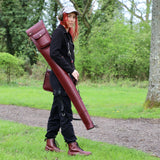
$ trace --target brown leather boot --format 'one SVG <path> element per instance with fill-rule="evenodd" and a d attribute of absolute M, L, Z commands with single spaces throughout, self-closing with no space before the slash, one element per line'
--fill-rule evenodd
<path fill-rule="evenodd" d="M 57 146 L 55 142 L 55 139 L 51 138 L 53 139 L 47 139 L 46 141 L 46 145 L 45 150 L 47 151 L 51 151 L 60 152 L 60 150 Z"/>
<path fill-rule="evenodd" d="M 69 148 L 68 155 L 78 155 L 76 154 L 85 155 L 89 155 L 92 153 L 90 152 L 84 151 L 79 147 L 77 142 L 71 142 L 73 143 L 69 143 L 68 146 Z"/>

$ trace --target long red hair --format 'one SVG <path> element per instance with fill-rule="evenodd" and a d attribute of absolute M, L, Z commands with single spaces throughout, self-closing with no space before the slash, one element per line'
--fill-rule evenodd
<path fill-rule="evenodd" d="M 79 28 L 78 25 L 78 20 L 76 15 L 75 23 L 74 27 L 70 28 L 69 28 L 69 32 L 72 37 L 72 39 L 73 41 L 78 38 L 78 33 L 79 35 L 78 28 Z M 65 26 L 65 28 L 68 28 L 67 23 L 66 23 L 68 20 L 68 14 L 67 13 L 63 13 L 63 19 L 64 20 L 60 21 L 60 24 Z"/>

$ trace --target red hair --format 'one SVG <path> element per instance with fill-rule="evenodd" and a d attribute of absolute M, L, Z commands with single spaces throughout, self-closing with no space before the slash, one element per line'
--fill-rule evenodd
<path fill-rule="evenodd" d="M 71 34 L 73 42 L 77 37 L 78 39 L 78 33 L 79 35 L 78 30 L 78 20 L 76 15 L 75 23 L 74 27 L 70 28 L 69 29 L 69 33 Z M 68 26 L 66 22 L 68 21 L 68 14 L 67 13 L 63 13 L 63 19 L 64 20 L 60 21 L 60 24 L 65 26 L 65 28 L 68 28 Z"/>

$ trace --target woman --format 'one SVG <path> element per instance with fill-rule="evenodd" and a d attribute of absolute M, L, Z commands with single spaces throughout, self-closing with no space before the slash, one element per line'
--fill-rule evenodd
<path fill-rule="evenodd" d="M 71 101 L 63 88 L 60 83 L 53 71 L 52 72 L 50 76 L 50 81 L 53 89 L 54 97 L 52 107 L 48 121 L 46 137 L 46 145 L 45 150 L 55 151 L 56 152 L 60 152 L 60 150 L 57 146 L 55 142 L 55 139 L 58 133 L 59 129 L 60 129 L 65 141 L 68 145 L 69 149 L 68 154 L 70 155 L 74 155 L 78 154 L 87 155 L 91 154 L 91 152 L 87 152 L 82 150 L 78 145 L 76 136 L 75 137 L 73 126 L 71 122 L 73 118 L 73 116 L 71 106 Z M 66 71 L 71 78 L 73 82 L 79 81 L 78 80 L 79 74 L 74 65 L 74 46 L 73 41 L 78 35 L 78 22 L 77 18 L 78 12 L 72 7 L 65 7 L 63 9 L 58 17 L 60 21 L 60 24 L 53 33 L 52 35 L 52 39 L 50 47 L 50 55 L 53 60 L 65 71 Z"/>

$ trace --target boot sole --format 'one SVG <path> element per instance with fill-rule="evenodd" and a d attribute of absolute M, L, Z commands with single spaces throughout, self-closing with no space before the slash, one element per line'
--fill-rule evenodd
<path fill-rule="evenodd" d="M 89 154 L 85 154 L 77 152 L 74 153 L 68 152 L 68 155 L 73 156 L 78 155 L 87 156 L 91 155 L 91 153 Z"/>
<path fill-rule="evenodd" d="M 45 148 L 46 151 L 50 151 L 54 152 L 52 151 L 59 152 L 60 152 L 60 150 L 58 151 L 59 150 L 54 150 L 54 149 L 47 146 Z"/>

